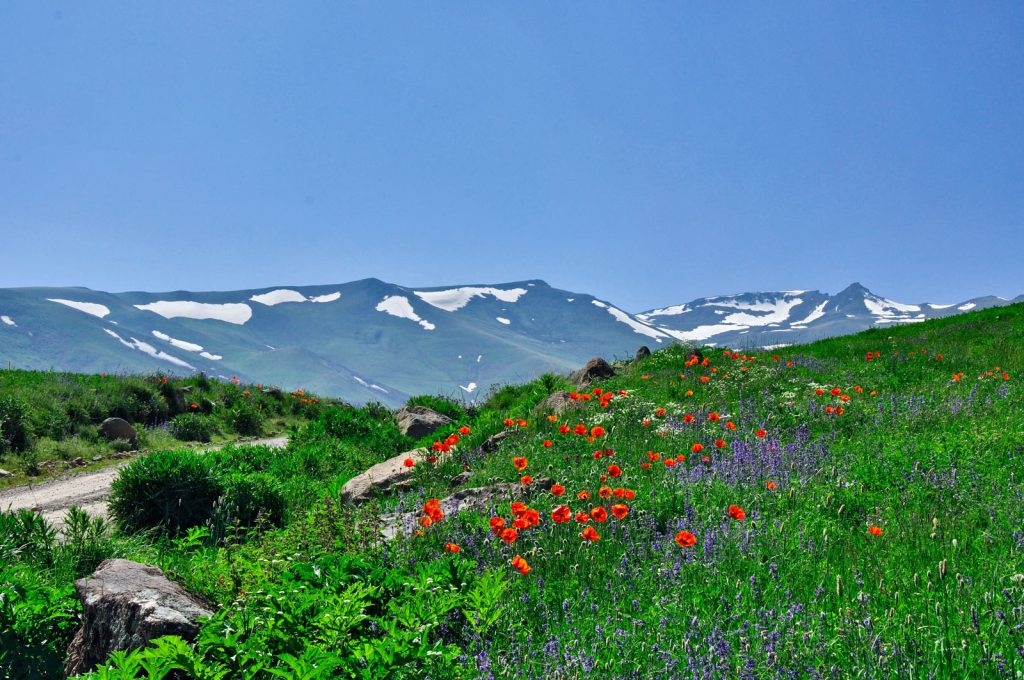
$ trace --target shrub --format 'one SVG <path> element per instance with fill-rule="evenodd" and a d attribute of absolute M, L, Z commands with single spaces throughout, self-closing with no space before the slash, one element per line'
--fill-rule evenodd
<path fill-rule="evenodd" d="M 466 412 L 462 405 L 452 399 L 442 396 L 421 395 L 410 398 L 406 403 L 406 406 L 422 406 L 431 409 L 448 417 L 454 421 L 463 421 L 466 417 Z"/>
<path fill-rule="evenodd" d="M 401 434 L 390 411 L 369 405 L 363 409 L 336 407 L 328 408 L 315 420 L 302 429 L 297 436 L 298 442 L 313 442 L 323 437 L 328 437 L 357 444 L 366 451 L 383 454 L 394 454 L 412 447 L 413 439 Z"/>
<path fill-rule="evenodd" d="M 0 454 L 25 451 L 31 446 L 31 433 L 27 408 L 23 402 L 12 396 L 0 396 Z"/>
<path fill-rule="evenodd" d="M 218 512 L 226 525 L 245 527 L 254 527 L 261 518 L 275 526 L 280 526 L 283 522 L 286 505 L 285 498 L 279 482 L 267 473 L 234 473 L 223 479 L 223 495 L 219 505 Z"/>
<path fill-rule="evenodd" d="M 261 434 L 264 420 L 262 412 L 250 405 L 245 403 L 241 403 L 230 412 L 229 418 L 230 424 L 233 430 L 240 435 L 247 436 L 256 436 Z"/>
<path fill-rule="evenodd" d="M 109 508 L 111 514 L 124 531 L 131 532 L 155 528 L 174 534 L 207 521 L 212 515 L 214 504 L 223 492 L 223 488 L 210 463 L 204 456 L 192 451 L 163 451 L 152 453 L 136 460 L 122 470 L 112 486 Z"/>
<path fill-rule="evenodd" d="M 168 424 L 168 431 L 176 438 L 183 441 L 189 441 L 210 442 L 214 430 L 212 422 L 205 415 L 194 413 L 184 413 L 174 417 Z"/>

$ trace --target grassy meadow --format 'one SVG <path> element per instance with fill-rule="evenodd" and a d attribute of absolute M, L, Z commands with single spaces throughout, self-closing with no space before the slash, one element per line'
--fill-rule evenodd
<path fill-rule="evenodd" d="M 568 409 L 555 415 L 543 405 L 553 391 L 575 389 L 560 375 L 494 390 L 484 404 L 472 408 L 428 396 L 416 400 L 452 415 L 452 425 L 417 443 L 401 436 L 386 408 L 323 408 L 281 451 L 241 446 L 202 456 L 186 451 L 148 454 L 128 467 L 115 485 L 110 523 L 73 515 L 62 540 L 30 513 L 0 513 L 0 677 L 57 678 L 79 606 L 71 584 L 109 556 L 152 563 L 219 607 L 193 644 L 169 637 L 144 650 L 119 654 L 90 678 L 163 678 L 175 672 L 194 678 L 1017 678 L 1024 666 L 1024 305 L 1016 305 L 768 351 L 701 348 L 705 361 L 691 360 L 688 348 L 670 347 L 621 367 L 616 377 L 573 393 Z M 416 464 L 412 485 L 354 507 L 338 503 L 340 487 L 362 469 L 416 445 L 432 446 L 438 460 Z M 434 501 L 452 493 L 451 478 L 468 470 L 467 488 L 505 482 L 525 487 L 515 504 L 499 497 L 487 511 L 444 516 Z M 413 512 L 401 537 L 385 541 L 376 530 L 380 513 Z M 188 504 L 191 514 L 160 522 L 141 510 L 156 497 L 170 508 Z M 489 436 L 511 430 L 495 452 L 480 447 Z"/>

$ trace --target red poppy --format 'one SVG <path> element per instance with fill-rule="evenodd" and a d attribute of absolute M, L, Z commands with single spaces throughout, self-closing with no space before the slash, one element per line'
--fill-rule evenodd
<path fill-rule="evenodd" d="M 556 523 L 561 523 L 568 522 L 572 517 L 572 511 L 567 505 L 560 505 L 551 511 L 551 519 Z"/>
<path fill-rule="evenodd" d="M 675 537 L 675 540 L 680 547 L 692 547 L 696 541 L 696 537 L 691 533 L 684 530 L 677 533 Z"/>
<path fill-rule="evenodd" d="M 822 396 L 824 393 L 824 391 L 820 388 L 815 390 L 815 394 L 818 396 Z"/>
<path fill-rule="evenodd" d="M 506 418 L 503 422 L 504 426 L 509 427 L 513 426 L 514 422 L 511 418 Z"/>
<path fill-rule="evenodd" d="M 559 496 L 563 495 L 565 492 L 565 488 L 562 484 L 555 483 L 550 487 L 550 492 L 552 495 Z"/>
<path fill-rule="evenodd" d="M 520 480 L 523 485 L 528 485 L 532 483 L 532 476 L 528 475 L 524 475 Z"/>
<path fill-rule="evenodd" d="M 523 419 L 517 419 L 516 424 L 520 427 L 524 427 L 528 426 L 528 421 L 527 421 Z"/>
<path fill-rule="evenodd" d="M 725 440 L 721 439 L 717 439 L 714 441 L 714 445 L 718 448 L 722 448 L 726 446 L 726 444 Z"/>
<path fill-rule="evenodd" d="M 591 436 L 598 437 L 605 435 L 605 429 L 601 426 L 596 426 L 591 428 L 590 432 Z"/>
<path fill-rule="evenodd" d="M 772 481 L 767 481 L 765 487 L 766 485 L 766 489 L 771 490 L 775 490 L 777 485 L 776 484 L 776 483 Z"/>
<path fill-rule="evenodd" d="M 579 492 L 578 491 L 577 498 L 580 500 L 586 500 L 590 498 L 590 493 L 584 490 Z"/>
<path fill-rule="evenodd" d="M 577 424 L 573 429 L 573 433 L 577 435 L 586 435 L 588 430 L 587 430 L 586 426 L 582 424 Z"/>
<path fill-rule="evenodd" d="M 660 453 L 658 453 L 653 451 L 649 451 L 648 450 L 647 455 L 650 461 L 655 462 L 657 462 L 660 458 Z"/>
<path fill-rule="evenodd" d="M 525 529 L 529 527 L 529 523 L 525 518 L 521 517 L 516 517 L 513 521 L 512 525 L 514 529 L 521 530 Z"/>
<path fill-rule="evenodd" d="M 694 453 L 700 453 L 703 449 L 703 447 L 701 443 L 696 443 L 692 445 L 691 450 Z"/>
<path fill-rule="evenodd" d="M 613 464 L 608 467 L 608 474 L 613 478 L 617 477 L 621 475 L 621 470 L 619 466 Z"/>
<path fill-rule="evenodd" d="M 755 433 L 755 436 L 759 438 L 765 438 L 767 434 L 766 430 L 762 429 L 758 429 Z"/>
<path fill-rule="evenodd" d="M 449 552 L 454 554 L 458 553 L 461 549 L 459 545 L 449 542 L 445 544 L 445 550 Z"/>
<path fill-rule="evenodd" d="M 493 533 L 496 535 L 500 535 L 505 526 L 505 519 L 498 517 L 493 517 L 489 519 L 489 524 Z"/>
<path fill-rule="evenodd" d="M 512 528 L 506 528 L 500 533 L 501 540 L 508 544 L 512 544 L 516 541 L 518 537 L 518 533 L 516 529 Z"/>
<path fill-rule="evenodd" d="M 613 493 L 612 489 L 607 486 L 601 486 L 598 493 L 599 497 L 606 499 L 612 497 Z"/>
<path fill-rule="evenodd" d="M 574 518 L 577 523 L 584 524 L 591 520 L 590 515 L 585 512 L 580 511 L 575 514 Z"/>
<path fill-rule="evenodd" d="M 545 448 L 549 448 L 553 446 L 553 442 L 550 440 L 544 440 L 543 445 Z"/>
<path fill-rule="evenodd" d="M 883 531 L 880 527 L 872 525 L 868 528 L 868 532 L 872 535 L 877 537 L 883 535 Z"/>
<path fill-rule="evenodd" d="M 735 520 L 739 521 L 745 519 L 745 513 L 743 509 L 736 505 L 730 505 L 728 508 L 728 512 L 729 516 Z"/>
<path fill-rule="evenodd" d="M 558 419 L 557 415 L 548 415 L 547 418 L 549 422 L 554 422 Z"/>
<path fill-rule="evenodd" d="M 615 504 L 611 506 L 612 513 L 616 519 L 622 520 L 628 513 L 629 509 L 627 505 L 623 504 Z"/>
<path fill-rule="evenodd" d="M 660 407 L 656 409 L 655 414 L 657 417 L 661 417 L 665 416 L 666 412 L 665 408 L 661 407 Z"/>
<path fill-rule="evenodd" d="M 471 433 L 471 429 L 467 426 L 463 426 L 458 429 L 460 434 L 464 435 L 468 435 Z"/>
<path fill-rule="evenodd" d="M 651 468 L 651 464 L 648 462 L 645 462 L 641 463 L 641 468 L 645 470 L 649 470 Z"/>
<path fill-rule="evenodd" d="M 404 467 L 410 468 L 414 466 L 415 465 L 415 461 L 410 457 L 403 460 L 403 463 Z"/>
<path fill-rule="evenodd" d="M 514 467 L 519 471 L 523 471 L 527 467 L 528 463 L 528 459 L 525 457 L 514 457 L 512 462 Z"/>
<path fill-rule="evenodd" d="M 567 434 L 571 431 L 568 425 L 563 424 L 559 426 L 558 430 L 560 434 Z"/>
<path fill-rule="evenodd" d="M 734 422 L 730 421 L 728 421 L 725 425 L 725 427 L 732 431 L 736 431 L 736 426 Z"/>
<path fill-rule="evenodd" d="M 674 467 L 676 464 L 676 460 L 672 458 L 669 458 L 665 459 L 664 463 L 666 467 Z"/>
<path fill-rule="evenodd" d="M 712 412 L 708 414 L 708 420 L 714 422 L 714 421 L 718 421 L 720 418 L 719 414 L 716 412 Z"/>
<path fill-rule="evenodd" d="M 839 396 L 842 392 L 841 388 L 835 387 L 830 392 L 832 396 Z"/>
<path fill-rule="evenodd" d="M 531 568 L 525 559 L 518 555 L 517 555 L 512 558 L 511 563 L 512 567 L 518 570 L 521 574 L 526 575 L 530 574 Z"/>
<path fill-rule="evenodd" d="M 430 517 L 424 516 L 420 516 L 418 521 L 421 526 L 425 528 L 429 528 L 433 522 Z"/>
<path fill-rule="evenodd" d="M 600 539 L 600 537 L 596 530 L 591 526 L 587 526 L 580 535 L 583 539 L 594 542 Z"/>
<path fill-rule="evenodd" d="M 607 520 L 608 514 L 607 510 L 603 507 L 598 506 L 594 508 L 590 511 L 590 515 L 592 519 L 596 522 L 603 522 Z"/>

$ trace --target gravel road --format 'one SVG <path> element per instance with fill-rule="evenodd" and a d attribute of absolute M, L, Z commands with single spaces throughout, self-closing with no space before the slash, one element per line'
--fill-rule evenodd
<path fill-rule="evenodd" d="M 107 501 L 112 483 L 117 476 L 120 469 L 132 461 L 126 461 L 117 465 L 90 472 L 58 478 L 39 483 L 0 489 L 0 510 L 25 508 L 38 512 L 56 528 L 62 528 L 65 510 L 76 505 L 91 515 L 107 517 Z M 240 442 L 239 445 L 261 445 L 273 448 L 284 448 L 287 444 L 287 436 Z M 224 445 L 201 449 L 212 450 Z"/>

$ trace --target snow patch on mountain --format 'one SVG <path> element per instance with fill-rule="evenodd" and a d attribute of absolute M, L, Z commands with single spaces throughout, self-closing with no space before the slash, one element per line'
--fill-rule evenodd
<path fill-rule="evenodd" d="M 529 291 L 523 288 L 503 289 L 489 287 L 460 287 L 460 288 L 438 291 L 413 291 L 415 295 L 427 303 L 445 311 L 453 312 L 467 305 L 472 298 L 490 295 L 503 302 L 515 302 Z"/>
<path fill-rule="evenodd" d="M 252 309 L 245 303 L 229 303 L 217 304 L 183 300 L 181 301 L 158 301 L 141 305 L 135 304 L 135 308 L 145 311 L 150 311 L 168 319 L 181 317 L 202 320 L 217 320 L 243 326 L 252 316 Z"/>
<path fill-rule="evenodd" d="M 946 309 L 954 306 L 956 303 L 950 304 L 940 304 L 928 303 L 928 306 L 934 309 Z"/>
<path fill-rule="evenodd" d="M 16 327 L 17 325 L 10 316 L 4 315 L 0 317 L 0 321 L 9 326 Z"/>
<path fill-rule="evenodd" d="M 975 303 L 966 303 L 957 307 L 958 310 L 963 311 L 967 311 L 972 309 L 977 306 Z"/>
<path fill-rule="evenodd" d="M 592 304 L 600 308 L 604 309 L 618 321 L 627 325 L 637 333 L 654 339 L 656 342 L 661 343 L 663 338 L 669 337 L 666 334 L 652 327 L 638 321 L 625 312 L 598 300 L 592 300 Z"/>
<path fill-rule="evenodd" d="M 646 320 L 650 317 L 661 316 L 671 316 L 680 315 L 691 311 L 687 304 L 682 304 L 654 310 L 648 313 L 636 315 L 639 319 Z"/>
<path fill-rule="evenodd" d="M 279 289 L 260 294 L 251 296 L 249 299 L 267 306 L 271 306 L 287 302 L 304 302 L 308 299 L 297 291 L 288 289 Z"/>
<path fill-rule="evenodd" d="M 804 319 L 800 321 L 795 321 L 790 325 L 797 326 L 801 326 L 809 324 L 825 315 L 825 308 L 828 304 L 828 300 L 820 304 Z"/>
<path fill-rule="evenodd" d="M 97 317 L 102 318 L 110 314 L 109 308 L 101 304 L 75 301 L 64 299 L 55 299 L 49 298 L 46 300 L 61 304 Z"/>
<path fill-rule="evenodd" d="M 332 302 L 338 300 L 341 296 L 341 292 L 335 292 L 331 293 L 318 296 L 313 296 L 309 298 L 310 301 L 316 303 L 327 303 Z"/>
<path fill-rule="evenodd" d="M 390 315 L 411 320 L 417 322 L 426 330 L 435 330 L 436 326 L 432 323 L 421 318 L 414 310 L 408 299 L 404 296 L 392 295 L 384 298 L 376 307 L 376 311 L 384 312 Z"/>
<path fill-rule="evenodd" d="M 508 319 L 503 317 L 496 317 L 496 320 L 500 323 L 505 324 L 503 325 L 508 325 L 512 322 Z"/>
<path fill-rule="evenodd" d="M 118 334 L 110 329 L 104 328 L 103 330 L 121 343 L 121 344 L 144 353 L 155 358 L 171 363 L 180 367 L 195 370 L 194 366 L 174 356 L 159 350 L 147 343 L 130 336 L 130 342 L 125 340 Z"/>
<path fill-rule="evenodd" d="M 193 343 L 176 339 L 168 335 L 156 330 L 152 330 L 152 336 L 169 343 L 177 348 L 192 352 L 199 352 L 203 350 L 203 346 Z"/>

